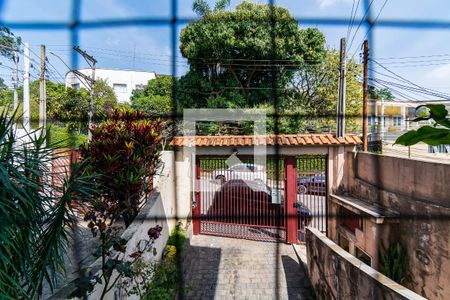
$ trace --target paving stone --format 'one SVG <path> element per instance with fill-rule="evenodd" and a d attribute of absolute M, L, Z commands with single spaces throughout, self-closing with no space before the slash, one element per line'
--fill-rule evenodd
<path fill-rule="evenodd" d="M 229 238 L 201 235 L 197 235 L 187 240 L 183 262 L 183 272 L 185 285 L 192 288 L 192 293 L 184 295 L 184 299 L 313 299 L 314 293 L 310 291 L 311 286 L 307 275 L 299 264 L 292 246 L 281 243 L 272 243 Z"/>

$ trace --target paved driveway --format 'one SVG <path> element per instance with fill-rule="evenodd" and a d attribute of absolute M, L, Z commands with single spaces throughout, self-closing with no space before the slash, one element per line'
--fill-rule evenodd
<path fill-rule="evenodd" d="M 197 235 L 188 240 L 183 260 L 183 285 L 187 287 L 183 299 L 314 299 L 309 279 L 299 262 L 292 246 L 281 243 L 262 242 L 213 236 Z"/>

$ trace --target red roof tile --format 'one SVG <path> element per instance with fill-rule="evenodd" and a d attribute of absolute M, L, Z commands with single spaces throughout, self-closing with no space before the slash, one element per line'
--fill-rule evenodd
<path fill-rule="evenodd" d="M 197 137 L 180 136 L 173 138 L 170 144 L 176 147 L 193 145 L 195 142 L 195 146 L 200 147 L 234 146 L 251 146 L 264 144 L 264 139 L 267 146 L 268 145 L 292 146 L 317 145 L 356 145 L 362 143 L 361 139 L 355 134 L 348 134 L 343 138 L 337 138 L 332 134 L 291 134 L 289 135 L 282 134 L 278 135 L 256 136 L 251 135 L 237 136 L 195 136 Z"/>

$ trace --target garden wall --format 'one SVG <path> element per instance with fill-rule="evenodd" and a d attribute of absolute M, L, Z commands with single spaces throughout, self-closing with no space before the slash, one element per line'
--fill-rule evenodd
<path fill-rule="evenodd" d="M 313 228 L 307 228 L 306 236 L 307 242 L 307 265 L 310 278 L 318 299 L 384 299 L 388 300 L 407 299 L 414 299 L 421 300 L 425 298 L 398 284 L 390 279 L 362 262 L 341 248 L 319 231 Z"/>

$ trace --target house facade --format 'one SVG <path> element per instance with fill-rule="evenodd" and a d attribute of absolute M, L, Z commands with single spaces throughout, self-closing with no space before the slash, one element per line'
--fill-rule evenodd
<path fill-rule="evenodd" d="M 97 80 L 102 79 L 111 87 L 112 87 L 117 97 L 118 103 L 125 103 L 130 102 L 130 99 L 133 89 L 143 88 L 148 82 L 148 81 L 156 78 L 156 72 L 150 72 L 126 70 L 108 69 L 97 68 L 95 72 L 95 76 Z M 77 76 L 70 70 L 65 77 L 65 86 L 77 89 L 88 86 L 85 80 Z M 91 68 L 79 69 L 78 71 L 88 76 L 92 75 Z"/>

